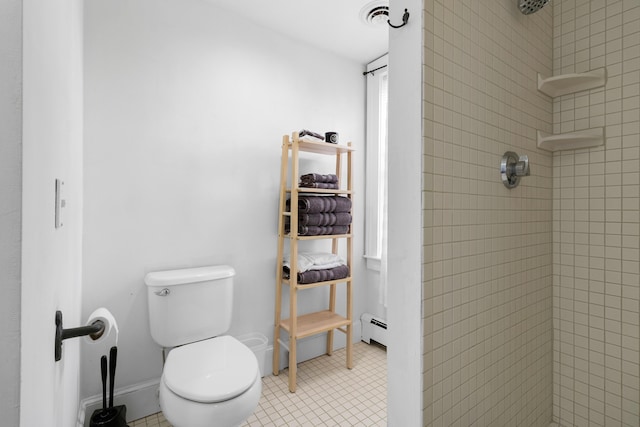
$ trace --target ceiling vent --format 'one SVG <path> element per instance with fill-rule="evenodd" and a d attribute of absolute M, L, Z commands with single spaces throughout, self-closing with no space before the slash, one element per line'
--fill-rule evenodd
<path fill-rule="evenodd" d="M 360 18 L 362 22 L 369 26 L 373 26 L 377 27 L 382 26 L 387 27 L 387 21 L 389 18 L 389 8 L 388 1 L 384 0 L 377 0 L 368 3 L 361 9 L 360 14 Z"/>

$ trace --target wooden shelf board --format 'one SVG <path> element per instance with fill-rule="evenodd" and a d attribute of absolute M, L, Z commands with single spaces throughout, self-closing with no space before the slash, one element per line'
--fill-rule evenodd
<path fill-rule="evenodd" d="M 297 284 L 297 289 L 306 289 L 337 284 L 351 281 L 353 277 L 349 276 L 348 277 L 341 279 L 327 281 L 311 283 L 307 284 Z M 290 285 L 289 279 L 282 279 L 282 284 Z"/>
<path fill-rule="evenodd" d="M 297 329 L 296 338 L 300 339 L 309 336 L 328 331 L 345 326 L 350 325 L 351 321 L 346 318 L 326 309 L 325 311 L 316 312 L 299 316 L 297 318 Z M 290 319 L 285 319 L 280 322 L 281 327 L 288 332 L 290 332 Z"/>
<path fill-rule="evenodd" d="M 317 154 L 334 155 L 338 153 L 345 153 L 355 150 L 349 146 L 324 142 L 307 141 L 303 140 L 298 140 L 298 147 L 300 151 L 315 153 Z M 289 145 L 290 150 L 293 145 L 292 141 Z"/>

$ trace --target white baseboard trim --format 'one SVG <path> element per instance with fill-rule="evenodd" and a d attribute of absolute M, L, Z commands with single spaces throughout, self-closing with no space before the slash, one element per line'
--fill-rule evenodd
<path fill-rule="evenodd" d="M 139 419 L 155 413 L 160 412 L 158 400 L 159 379 L 140 383 L 114 390 L 114 406 L 121 405 L 126 405 L 127 411 L 127 422 Z M 77 423 L 77 427 L 89 427 L 91 416 L 95 410 L 102 408 L 102 395 L 96 395 L 83 399 L 80 404 Z"/>

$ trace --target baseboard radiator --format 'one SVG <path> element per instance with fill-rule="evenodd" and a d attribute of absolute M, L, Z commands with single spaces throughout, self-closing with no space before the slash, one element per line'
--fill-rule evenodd
<path fill-rule="evenodd" d="M 361 317 L 361 340 L 369 344 L 374 341 L 385 346 L 388 344 L 388 332 L 386 320 L 372 315 L 368 313 L 364 313 Z"/>

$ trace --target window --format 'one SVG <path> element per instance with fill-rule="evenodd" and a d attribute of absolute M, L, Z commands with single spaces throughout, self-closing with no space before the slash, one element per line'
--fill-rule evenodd
<path fill-rule="evenodd" d="M 385 222 L 386 213 L 387 161 L 388 87 L 388 59 L 386 55 L 367 65 L 367 90 L 366 133 L 366 167 L 365 174 L 366 178 L 365 189 L 365 256 L 368 268 L 379 270 L 383 251 Z"/>

